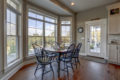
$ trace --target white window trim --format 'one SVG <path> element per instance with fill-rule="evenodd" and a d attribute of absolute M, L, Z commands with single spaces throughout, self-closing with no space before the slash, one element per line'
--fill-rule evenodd
<path fill-rule="evenodd" d="M 10 68 L 12 68 L 14 66 L 16 66 L 14 65 L 23 60 L 22 53 L 20 52 L 22 52 L 20 48 L 23 46 L 19 44 L 23 43 L 22 42 L 22 39 L 20 39 L 21 34 L 22 33 L 18 31 L 18 27 L 20 31 L 21 29 L 21 23 L 20 25 L 21 21 L 21 17 L 20 13 L 18 13 L 16 9 L 16 12 L 14 8 L 11 8 L 13 7 L 8 4 L 6 6 L 7 6 L 6 9 L 5 13 L 6 12 L 7 15 L 7 8 L 8 9 L 12 11 L 16 14 L 16 19 L 17 17 L 16 21 L 17 25 L 16 26 L 17 30 L 16 28 L 17 38 L 16 37 L 17 41 L 16 39 L 17 43 L 16 41 L 17 44 L 16 44 L 18 48 L 17 47 L 17 52 L 18 58 L 17 58 L 9 63 L 7 63 L 7 23 L 6 25 L 7 21 L 6 20 L 7 20 L 7 16 L 5 15 L 6 18 L 5 17 L 5 22 L 4 33 L 4 54 L 5 52 L 4 57 L 4 69 L 6 73 Z M 19 24 L 19 22 L 20 22 L 20 23 Z"/>

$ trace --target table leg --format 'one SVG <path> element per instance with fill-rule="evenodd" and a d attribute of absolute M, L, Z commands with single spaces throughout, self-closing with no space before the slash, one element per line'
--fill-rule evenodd
<path fill-rule="evenodd" d="M 60 54 L 59 52 L 58 61 L 58 78 L 60 78 Z"/>

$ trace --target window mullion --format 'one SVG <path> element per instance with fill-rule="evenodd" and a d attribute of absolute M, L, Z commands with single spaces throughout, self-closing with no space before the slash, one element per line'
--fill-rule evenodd
<path fill-rule="evenodd" d="M 46 47 L 46 43 L 45 34 L 45 21 L 43 23 L 43 47 L 45 48 Z M 43 16 L 43 20 L 45 20 L 45 16 L 44 18 Z"/>

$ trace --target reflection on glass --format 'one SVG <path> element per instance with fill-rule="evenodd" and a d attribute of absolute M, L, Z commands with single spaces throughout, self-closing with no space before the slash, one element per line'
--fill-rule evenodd
<path fill-rule="evenodd" d="M 91 26 L 90 29 L 90 52 L 99 53 L 100 53 L 100 49 L 101 39 L 101 27 L 99 26 Z"/>

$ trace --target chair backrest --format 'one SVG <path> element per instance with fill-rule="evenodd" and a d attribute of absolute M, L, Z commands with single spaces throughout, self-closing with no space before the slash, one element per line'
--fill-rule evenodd
<path fill-rule="evenodd" d="M 75 55 L 79 56 L 80 48 L 81 50 L 82 43 L 80 43 L 76 46 L 74 54 Z"/>
<path fill-rule="evenodd" d="M 55 48 L 55 50 L 60 48 L 60 44 L 57 42 L 55 42 L 53 46 L 52 46 L 54 50 Z"/>
<path fill-rule="evenodd" d="M 38 45 L 35 43 L 32 44 L 34 51 L 35 55 L 40 55 L 41 53 L 42 48 Z"/>
<path fill-rule="evenodd" d="M 44 49 L 40 47 L 40 46 L 36 44 L 32 44 L 36 58 L 38 63 L 43 64 L 44 64 L 50 61 L 52 59 L 48 56 L 48 52 Z"/>
<path fill-rule="evenodd" d="M 39 62 L 40 64 L 44 64 L 49 62 L 50 60 L 51 62 L 51 57 L 48 56 L 48 52 L 44 49 L 42 49 L 41 53 L 43 54 L 37 55 L 36 54 L 37 62 Z"/>
<path fill-rule="evenodd" d="M 71 58 L 74 52 L 75 46 L 75 44 L 72 44 L 68 47 L 66 57 L 67 57 Z"/>
<path fill-rule="evenodd" d="M 69 52 L 73 52 L 75 48 L 75 44 L 71 44 L 68 48 L 67 50 L 68 54 Z"/>

